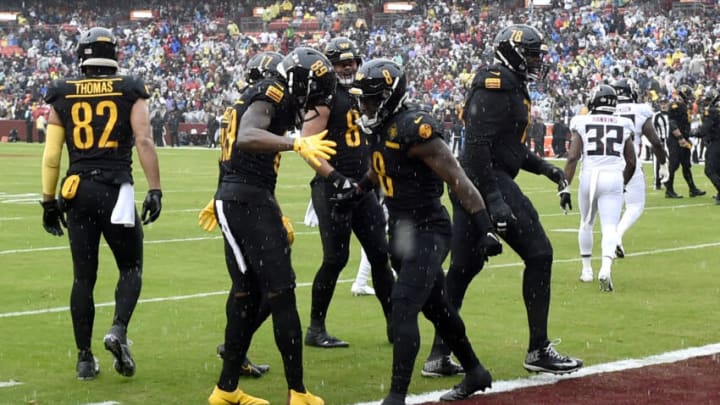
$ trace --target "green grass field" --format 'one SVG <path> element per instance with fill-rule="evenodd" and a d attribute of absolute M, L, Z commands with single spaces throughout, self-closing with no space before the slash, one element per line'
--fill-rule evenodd
<path fill-rule="evenodd" d="M 100 267 L 95 293 L 97 307 L 93 346 L 103 371 L 95 381 L 81 382 L 75 376 L 76 355 L 68 306 L 73 271 L 66 236 L 59 239 L 43 231 L 39 204 L 41 144 L 0 144 L 0 327 L 0 404 L 77 404 L 100 403 L 141 404 L 204 404 L 215 383 L 222 365 L 214 350 L 223 337 L 225 292 L 229 287 L 219 230 L 206 234 L 197 224 L 197 214 L 215 192 L 217 149 L 159 149 L 164 197 L 162 215 L 157 222 L 145 228 L 145 262 L 143 290 L 129 332 L 138 373 L 132 378 L 123 378 L 113 371 L 111 355 L 102 348 L 102 337 L 112 322 L 114 286 L 118 275 L 108 247 L 101 248 Z M 708 196 L 667 201 L 660 191 L 648 190 L 646 213 L 625 236 L 626 259 L 616 261 L 613 276 L 616 292 L 601 294 L 597 285 L 578 282 L 580 270 L 576 230 L 580 219 L 576 211 L 562 215 L 553 184 L 543 177 L 522 174 L 518 180 L 535 203 L 554 246 L 555 257 L 549 337 L 563 339 L 559 351 L 583 358 L 588 365 L 720 342 L 718 267 L 720 210 L 710 198 L 713 191 L 700 166 L 693 167 L 697 186 L 708 191 Z M 349 265 L 342 275 L 328 317 L 328 331 L 351 343 L 350 349 L 328 349 L 304 348 L 306 386 L 330 405 L 348 404 L 381 399 L 388 390 L 391 370 L 391 345 L 386 342 L 384 320 L 374 297 L 352 297 L 349 290 L 360 255 L 355 243 Z M 522 263 L 508 248 L 502 256 L 493 259 L 471 285 L 462 312 L 475 350 L 498 381 L 528 376 L 522 366 L 528 335 L 521 295 Z M 293 220 L 297 235 L 292 254 L 298 281 L 298 305 L 304 327 L 309 323 L 310 285 L 322 257 L 317 228 L 308 228 L 302 223 L 309 196 L 310 168 L 293 154 L 284 154 L 277 195 L 285 213 Z M 271 364 L 271 372 L 260 379 L 241 379 L 241 388 L 274 404 L 285 404 L 287 391 L 269 320 L 257 333 L 250 350 L 251 360 Z M 429 322 L 421 320 L 423 342 L 410 389 L 412 394 L 451 388 L 460 378 L 424 379 L 419 372 L 433 338 Z M 145 178 L 136 161 L 136 197 L 139 206 L 146 190 Z M 684 182 L 678 170 L 675 189 L 687 196 Z M 599 235 L 596 231 L 595 254 L 599 255 Z M 23 384 L 3 388 L 12 380 Z"/>

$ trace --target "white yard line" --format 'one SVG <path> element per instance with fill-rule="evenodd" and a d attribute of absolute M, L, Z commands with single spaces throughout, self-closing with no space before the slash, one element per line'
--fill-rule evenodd
<path fill-rule="evenodd" d="M 711 242 L 702 244 L 681 246 L 663 249 L 657 249 L 640 252 L 626 253 L 626 257 L 632 257 L 691 250 L 710 248 L 720 246 L 720 242 Z M 227 294 L 227 291 L 215 291 L 185 295 L 142 299 L 137 302 L 142 303 L 147 303 L 173 301 L 178 301 Z M 60 307 L 1 313 L 0 318 L 18 317 L 51 313 L 69 311 L 69 307 Z M 192 241 L 208 239 L 219 239 L 220 235 L 215 237 L 206 237 L 182 239 L 176 239 L 157 241 L 148 241 L 145 243 L 170 243 Z M 523 266 L 522 262 L 510 263 L 486 266 L 486 268 L 495 268 L 518 267 Z M 68 247 L 55 247 L 53 248 L 43 248 L 25 249 L 21 252 L 31 252 L 65 249 Z M 556 259 L 553 261 L 559 263 L 580 262 L 580 257 L 564 259 Z M 113 306 L 114 302 L 95 303 L 96 308 Z M 296 287 L 307 287 L 312 285 L 311 281 L 304 283 L 298 283 Z M 17 251 L 0 251 L 0 255 L 14 253 L 20 253 Z M 354 281 L 353 279 L 338 280 L 338 283 L 348 283 Z"/>

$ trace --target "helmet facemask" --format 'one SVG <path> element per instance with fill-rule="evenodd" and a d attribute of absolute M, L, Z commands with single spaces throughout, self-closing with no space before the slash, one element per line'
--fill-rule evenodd
<path fill-rule="evenodd" d="M 352 59 L 342 60 L 333 64 L 338 80 L 339 84 L 344 87 L 348 88 L 352 87 L 354 81 L 354 77 L 359 65 L 356 59 Z"/>
<path fill-rule="evenodd" d="M 394 78 L 392 85 L 372 94 L 366 94 L 360 89 L 360 94 L 356 91 L 351 92 L 358 96 L 358 101 L 361 117 L 358 123 L 365 133 L 370 133 L 372 129 L 382 124 L 388 117 L 396 112 L 403 105 L 407 95 L 404 85 L 404 76 Z M 354 90 L 359 90 L 355 87 Z"/>

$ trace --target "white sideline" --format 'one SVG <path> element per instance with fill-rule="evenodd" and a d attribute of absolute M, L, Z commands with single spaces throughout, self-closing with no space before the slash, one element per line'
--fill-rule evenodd
<path fill-rule="evenodd" d="M 720 342 L 703 346 L 678 350 L 650 356 L 640 359 L 628 359 L 586 367 L 575 373 L 562 376 L 558 376 L 550 374 L 540 374 L 527 378 L 505 381 L 495 381 L 492 388 L 475 396 L 507 392 L 530 387 L 554 384 L 560 381 L 584 377 L 603 373 L 627 370 L 649 366 L 676 362 L 696 357 L 720 354 Z M 439 397 L 449 390 L 437 391 L 414 395 L 409 395 L 406 400 L 406 404 L 419 404 L 438 401 Z M 357 403 L 354 405 L 379 405 L 382 400 L 377 401 Z"/>
<path fill-rule="evenodd" d="M 10 381 L 0 381 L 0 388 L 13 387 L 13 386 L 22 385 L 23 383 L 18 381 L 12 380 L 8 380 Z"/>
<path fill-rule="evenodd" d="M 720 242 L 712 242 L 702 244 L 682 246 L 664 249 L 658 249 L 640 252 L 626 253 L 626 257 L 632 257 L 696 249 L 701 249 L 720 246 Z M 140 299 L 137 303 L 144 303 L 185 300 L 227 294 L 227 291 L 216 291 L 214 292 L 208 292 L 177 296 L 149 298 L 145 299 Z M 69 311 L 69 307 L 58 307 L 14 312 L 0 313 L 0 318 L 6 318 Z M 220 238 L 220 236 L 214 237 L 206 237 L 152 241 L 148 241 L 145 243 L 165 243 Z M 518 267 L 522 266 L 523 262 L 510 263 L 486 266 L 486 268 L 495 268 Z M 61 247 L 22 249 L 23 252 L 67 249 L 67 246 Z M 580 262 L 579 257 L 564 259 L 555 259 L 554 263 L 559 263 Z M 113 306 L 114 302 L 95 303 L 95 308 Z M 297 287 L 307 287 L 312 285 L 312 281 L 303 283 L 297 283 Z M 349 283 L 355 281 L 353 279 L 338 280 L 338 283 Z M 0 251 L 0 255 L 4 254 L 17 253 L 17 249 L 12 251 Z"/>

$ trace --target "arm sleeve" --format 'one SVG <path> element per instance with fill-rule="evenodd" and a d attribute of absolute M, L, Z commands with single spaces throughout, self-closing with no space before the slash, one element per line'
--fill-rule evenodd
<path fill-rule="evenodd" d="M 540 174 L 547 175 L 553 168 L 553 166 L 545 160 L 541 158 L 537 155 L 533 153 L 526 153 L 525 159 L 523 162 L 522 169 L 532 173 L 540 175 Z"/>
<path fill-rule="evenodd" d="M 46 141 L 43 155 L 41 172 L 42 182 L 42 192 L 46 195 L 54 196 L 56 189 L 59 176 L 62 148 L 65 138 L 65 131 L 63 127 L 55 124 L 48 125 Z"/>
<path fill-rule="evenodd" d="M 505 115 L 499 111 L 507 107 L 506 95 L 502 92 L 492 92 L 478 89 L 473 91 L 464 109 L 466 129 L 465 145 L 462 160 L 467 175 L 478 188 L 482 195 L 487 195 L 498 190 L 493 169 L 491 149 L 494 141 L 503 126 L 501 122 Z"/>

